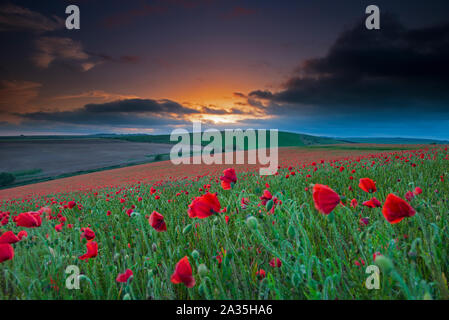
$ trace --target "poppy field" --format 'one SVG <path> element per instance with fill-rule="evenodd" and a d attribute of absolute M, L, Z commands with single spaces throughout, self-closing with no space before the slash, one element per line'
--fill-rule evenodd
<path fill-rule="evenodd" d="M 309 158 L 287 151 L 275 176 L 260 176 L 255 168 L 242 166 L 204 166 L 189 173 L 179 169 L 163 172 L 152 172 L 152 179 L 146 178 L 142 166 L 111 172 L 111 180 L 95 187 L 86 180 L 71 189 L 67 181 L 75 182 L 78 176 L 65 180 L 67 187 L 57 186 L 58 180 L 31 194 L 32 186 L 4 191 L 0 206 L 0 299 L 111 299 L 115 300 L 168 299 L 326 299 L 334 300 L 425 299 L 449 299 L 447 279 L 449 272 L 449 188 L 448 183 L 449 153 L 447 147 L 435 146 L 407 150 L 372 153 L 344 151 L 344 155 L 321 150 Z M 375 266 L 380 270 L 378 288 L 367 288 L 368 266 Z M 79 275 L 71 279 L 72 270 L 79 270 Z M 121 172 L 127 172 L 128 179 L 119 178 Z M 140 168 L 141 175 L 129 173 Z"/>

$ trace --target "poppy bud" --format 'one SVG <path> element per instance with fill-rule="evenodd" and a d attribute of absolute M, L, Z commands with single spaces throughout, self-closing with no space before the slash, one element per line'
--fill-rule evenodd
<path fill-rule="evenodd" d="M 272 209 L 274 203 L 273 200 L 269 200 L 266 205 L 266 207 L 268 211 Z"/>
<path fill-rule="evenodd" d="M 188 224 L 183 230 L 183 234 L 188 234 L 192 229 L 192 224 Z"/>
<path fill-rule="evenodd" d="M 198 259 L 200 255 L 198 251 L 197 250 L 193 250 L 191 254 L 194 259 L 196 260 Z"/>
<path fill-rule="evenodd" d="M 388 258 L 382 255 L 378 255 L 380 256 L 376 256 L 375 263 L 377 265 L 386 273 L 389 273 L 394 267 L 393 262 Z"/>
<path fill-rule="evenodd" d="M 83 280 L 87 280 L 85 281 L 89 282 L 90 285 L 93 286 L 93 284 L 92 280 L 88 277 L 82 274 L 83 275 L 79 275 L 78 277 L 79 281 Z"/>
<path fill-rule="evenodd" d="M 207 275 L 209 271 L 207 267 L 205 266 L 207 265 L 201 264 L 198 267 L 198 274 L 203 277 Z"/>
<path fill-rule="evenodd" d="M 157 246 L 155 242 L 154 244 L 153 242 L 152 247 L 153 252 L 156 252 L 157 248 Z"/>
<path fill-rule="evenodd" d="M 253 217 L 255 216 L 251 216 L 246 219 L 246 223 L 249 229 L 250 228 L 252 230 L 256 230 L 258 227 L 258 223 L 257 218 Z"/>
<path fill-rule="evenodd" d="M 140 213 L 133 211 L 130 216 L 132 218 L 137 217 L 141 214 Z"/>

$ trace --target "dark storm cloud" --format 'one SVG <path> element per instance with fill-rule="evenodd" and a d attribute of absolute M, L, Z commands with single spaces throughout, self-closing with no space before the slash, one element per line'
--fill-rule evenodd
<path fill-rule="evenodd" d="M 247 96 L 243 93 L 239 92 L 235 92 L 233 93 L 234 97 L 241 98 L 246 98 Z"/>
<path fill-rule="evenodd" d="M 186 114 L 199 113 L 196 110 L 187 108 L 176 102 L 166 99 L 162 100 L 142 99 L 128 99 L 124 100 L 120 100 L 99 104 L 88 104 L 83 107 L 82 111 L 92 114 L 105 113 L 147 113 L 145 112 L 154 113 L 169 113 Z"/>
<path fill-rule="evenodd" d="M 273 93 L 269 91 L 254 91 L 249 94 L 250 98 L 268 103 L 267 112 L 274 114 L 285 114 L 290 112 L 325 115 L 323 111 L 333 115 L 356 113 L 362 115 L 371 111 L 400 112 L 398 111 L 449 113 L 449 39 L 449 23 L 420 29 L 408 29 L 391 16 L 383 15 L 381 22 L 381 30 L 368 31 L 363 22 L 341 34 L 324 57 L 305 60 L 295 71 L 295 75 L 286 82 L 284 90 Z"/>
<path fill-rule="evenodd" d="M 95 115 L 79 110 L 74 111 L 52 112 L 38 112 L 21 115 L 21 117 L 31 121 L 38 121 L 52 123 L 63 123 L 83 125 L 95 125 L 118 126 L 126 126 L 139 127 L 147 125 L 164 124 L 169 124 L 170 122 L 166 119 L 154 117 L 142 117 L 131 114 L 124 114 L 110 113 L 98 115 Z"/>
<path fill-rule="evenodd" d="M 43 112 L 35 112 L 15 115 L 29 121 L 39 121 L 65 123 L 89 125 L 118 125 L 141 126 L 157 124 L 160 125 L 164 124 L 177 123 L 183 115 L 198 113 L 196 110 L 184 107 L 176 102 L 169 100 L 131 99 L 121 100 L 100 104 L 88 104 L 81 108 L 69 111 Z"/>
<path fill-rule="evenodd" d="M 263 99 L 269 99 L 273 98 L 273 93 L 272 93 L 269 91 L 255 90 L 257 91 L 254 91 L 250 92 L 249 96 L 252 97 Z"/>

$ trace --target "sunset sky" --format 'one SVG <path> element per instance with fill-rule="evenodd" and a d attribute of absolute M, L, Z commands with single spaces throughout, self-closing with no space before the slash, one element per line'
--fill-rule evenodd
<path fill-rule="evenodd" d="M 218 128 L 263 128 L 338 137 L 399 136 L 449 139 L 449 0 L 418 1 L 302 0 L 295 1 L 141 0 L 125 1 L 86 0 L 80 1 L 42 0 L 37 1 L 2 1 L 0 7 L 0 135 L 39 134 L 142 133 L 168 133 L 179 126 L 191 130 L 191 121 L 200 120 L 206 125 Z M 381 8 L 381 30 L 368 31 L 364 26 L 365 8 L 372 3 Z M 77 3 L 81 12 L 81 30 L 65 29 L 65 6 Z"/>

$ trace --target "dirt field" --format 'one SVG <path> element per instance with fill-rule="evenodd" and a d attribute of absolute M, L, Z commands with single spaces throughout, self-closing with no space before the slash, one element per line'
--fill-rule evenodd
<path fill-rule="evenodd" d="M 197 177 L 205 175 L 219 176 L 225 167 L 233 167 L 239 172 L 249 171 L 254 172 L 259 167 L 255 165 L 173 165 L 169 160 L 151 163 L 81 175 L 13 188 L 0 190 L 0 200 L 15 199 L 26 197 L 35 197 L 63 192 L 72 192 L 99 189 L 120 185 L 129 185 L 141 182 L 148 183 L 161 183 L 168 181 L 182 180 L 188 177 Z M 293 147 L 279 149 L 279 163 L 281 167 L 293 166 L 300 167 L 313 161 L 344 159 L 384 152 L 391 152 L 399 149 L 388 145 L 381 145 L 366 144 L 362 145 L 346 145 L 334 146 L 329 149 L 314 149 Z M 419 149 L 426 146 L 401 146 L 401 149 Z M 87 157 L 92 161 L 93 157 Z"/>
<path fill-rule="evenodd" d="M 15 172 L 19 171 L 41 169 L 42 171 L 35 177 L 51 177 L 80 171 L 93 170 L 118 165 L 150 161 L 153 157 L 150 155 L 169 153 L 172 145 L 167 144 L 137 143 L 118 140 L 98 139 L 72 139 L 70 140 L 40 140 L 18 141 L 0 141 L 0 172 Z"/>

